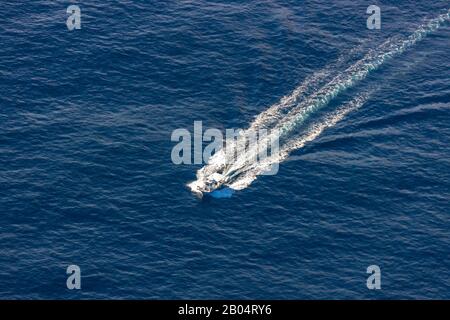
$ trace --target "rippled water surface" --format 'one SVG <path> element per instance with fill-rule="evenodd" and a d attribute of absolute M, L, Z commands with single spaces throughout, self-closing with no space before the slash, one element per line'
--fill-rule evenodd
<path fill-rule="evenodd" d="M 65 24 L 68 2 L 39 0 L 27 4 L 12 0 L 1 5 L 0 20 L 0 298 L 72 298 L 169 299 L 178 298 L 333 299 L 450 298 L 450 72 L 450 23 L 446 21 L 402 52 L 395 55 L 309 114 L 307 120 L 289 130 L 288 152 L 275 176 L 259 176 L 229 198 L 196 198 L 187 187 L 202 165 L 173 165 L 171 132 L 179 127 L 193 130 L 194 121 L 201 120 L 205 128 L 248 128 L 267 109 L 294 94 L 301 85 L 309 87 L 306 98 L 335 89 L 333 79 L 344 80 L 365 56 L 376 60 L 438 16 L 449 12 L 449 1 L 382 1 L 382 30 L 366 29 L 368 2 L 340 1 L 82 1 L 82 30 L 68 31 Z M 81 266 L 82 290 L 69 291 L 66 287 L 66 267 L 72 263 Z M 367 266 L 380 265 L 383 289 L 374 291 L 366 289 Z M 309 140 L 309 130 L 328 124 Z M 303 97 L 288 110 L 301 110 Z M 329 121 L 342 110 L 346 111 L 336 122 Z M 280 126 L 290 122 L 281 117 Z"/>

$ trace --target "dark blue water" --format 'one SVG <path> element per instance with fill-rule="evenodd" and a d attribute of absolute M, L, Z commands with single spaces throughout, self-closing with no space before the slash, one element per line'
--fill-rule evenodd
<path fill-rule="evenodd" d="M 227 199 L 197 198 L 186 187 L 201 166 L 172 164 L 170 135 L 177 127 L 192 130 L 194 121 L 201 120 L 206 128 L 246 128 L 253 118 L 293 90 L 305 79 L 344 57 L 359 58 L 391 37 L 409 36 L 423 22 L 449 10 L 449 1 L 234 1 L 81 1 L 82 29 L 69 32 L 65 24 L 69 2 L 40 0 L 27 3 L 12 1 L 1 3 L 0 21 L 0 298 L 90 298 L 151 299 L 194 298 L 328 299 L 351 298 L 450 298 L 450 59 L 450 29 L 447 24 L 383 66 L 331 104 L 330 108 L 364 90 L 373 90 L 366 104 L 283 161 L 276 176 L 261 176 L 248 187 Z M 66 289 L 66 267 L 72 263 L 81 266 L 82 290 Z M 366 29 L 367 6 L 378 3 L 382 11 L 382 30 Z M 366 268 L 373 263 L 381 267 L 381 290 L 366 289 Z"/>

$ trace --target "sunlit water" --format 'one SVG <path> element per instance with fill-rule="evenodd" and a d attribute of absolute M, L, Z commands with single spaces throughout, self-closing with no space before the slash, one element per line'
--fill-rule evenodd
<path fill-rule="evenodd" d="M 450 298 L 449 216 L 450 178 L 450 30 L 448 20 L 448 1 L 398 1 L 382 4 L 382 30 L 366 29 L 366 3 L 315 1 L 298 2 L 184 1 L 82 2 L 82 29 L 69 32 L 65 24 L 67 2 L 43 0 L 25 4 L 14 2 L 3 4 L 0 14 L 0 217 L 0 298 L 287 298 L 292 299 L 333 298 Z M 171 132 L 179 127 L 191 130 L 198 119 L 208 128 L 279 128 L 283 135 L 279 158 L 280 168 L 276 176 L 259 175 L 261 167 L 253 166 L 229 184 L 238 190 L 221 199 L 196 197 L 185 184 L 197 180 L 196 173 L 203 165 L 174 165 L 171 160 Z M 81 266 L 83 290 L 71 291 L 66 288 L 66 268 L 70 263 Z M 382 290 L 371 291 L 366 288 L 367 266 L 377 264 L 382 270 Z"/>

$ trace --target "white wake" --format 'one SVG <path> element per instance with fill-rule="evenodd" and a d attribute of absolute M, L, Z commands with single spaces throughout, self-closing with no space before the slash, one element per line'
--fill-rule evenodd
<path fill-rule="evenodd" d="M 239 139 L 246 139 L 250 133 L 262 129 L 272 130 L 272 134 L 276 134 L 280 142 L 279 153 L 257 161 L 248 161 L 248 159 L 257 159 L 258 148 L 250 148 L 245 152 L 238 155 L 236 159 L 229 159 L 226 150 L 220 150 L 209 159 L 207 164 L 197 172 L 197 180 L 187 185 L 194 191 L 205 183 L 211 175 L 218 173 L 224 177 L 225 185 L 233 189 L 240 190 L 250 185 L 258 176 L 269 170 L 272 165 L 280 163 L 293 151 L 303 147 L 307 143 L 317 138 L 326 128 L 333 127 L 349 113 L 361 107 L 367 99 L 369 94 L 358 95 L 355 99 L 308 126 L 300 134 L 296 134 L 299 128 L 316 112 L 326 106 L 341 93 L 354 86 L 387 61 L 409 49 L 428 35 L 450 20 L 450 9 L 447 13 L 440 15 L 417 28 L 415 32 L 406 38 L 401 40 L 392 38 L 384 43 L 376 50 L 372 50 L 361 59 L 330 80 L 331 69 L 329 68 L 315 74 L 307 79 L 289 95 L 283 98 L 276 104 L 270 107 L 256 117 L 236 140 L 226 142 L 227 147 L 233 147 L 239 143 Z"/>

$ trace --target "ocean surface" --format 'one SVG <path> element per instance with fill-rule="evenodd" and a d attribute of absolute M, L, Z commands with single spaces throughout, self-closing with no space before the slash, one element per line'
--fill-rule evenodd
<path fill-rule="evenodd" d="M 0 299 L 450 299 L 450 30 L 448 1 L 202 1 L 60 1 L 38 0 L 30 2 L 3 1 L 0 12 Z M 251 174 L 229 198 L 196 197 L 188 187 L 203 165 L 173 164 L 171 133 L 181 127 L 193 132 L 194 121 L 202 121 L 204 128 L 249 128 L 255 124 L 273 122 L 288 129 L 277 175 Z M 81 7 L 81 30 L 68 31 L 66 8 L 73 3 Z M 75 264 L 81 268 L 81 291 L 66 288 L 66 267 Z M 381 7 L 381 30 L 367 29 L 367 6 L 374 4 Z M 370 264 L 381 268 L 381 290 L 369 290 L 366 284 Z"/>

